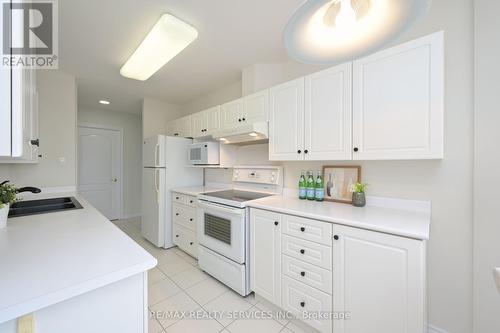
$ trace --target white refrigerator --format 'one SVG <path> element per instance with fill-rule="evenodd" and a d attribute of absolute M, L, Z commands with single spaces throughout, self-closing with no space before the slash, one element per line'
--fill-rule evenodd
<path fill-rule="evenodd" d="M 154 245 L 158 247 L 169 248 L 173 246 L 172 237 L 172 214 L 171 189 L 179 187 L 188 186 L 202 185 L 203 181 L 203 172 L 201 168 L 189 167 L 187 157 L 188 145 L 192 143 L 191 139 L 164 136 L 158 135 L 144 140 L 143 145 L 142 203 L 142 212 L 141 231 L 143 236 Z"/>

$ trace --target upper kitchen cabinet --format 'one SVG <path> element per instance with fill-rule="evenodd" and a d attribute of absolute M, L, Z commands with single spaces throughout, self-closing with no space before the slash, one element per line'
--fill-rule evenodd
<path fill-rule="evenodd" d="M 436 159 L 443 158 L 444 68 L 444 34 L 440 32 L 376 53 L 353 63 L 353 159 L 360 160 L 415 159 Z"/>
<path fill-rule="evenodd" d="M 269 160 L 303 160 L 304 138 L 304 78 L 300 78 L 271 88 L 270 93 L 269 132 Z"/>
<path fill-rule="evenodd" d="M 167 125 L 167 135 L 171 136 L 188 137 L 192 137 L 191 124 L 192 120 L 191 119 L 191 115 L 189 115 L 184 117 L 170 121 Z"/>
<path fill-rule="evenodd" d="M 216 106 L 205 110 L 191 115 L 191 128 L 193 137 L 202 137 L 211 135 L 214 131 L 220 128 L 220 106 Z"/>
<path fill-rule="evenodd" d="M 310 75 L 305 78 L 305 112 L 304 123 L 305 127 L 304 134 L 304 160 L 348 160 L 352 158 L 351 152 L 352 148 L 351 137 L 351 87 L 352 67 L 351 63 L 347 63 Z"/>
<path fill-rule="evenodd" d="M 39 144 L 38 135 L 38 95 L 36 87 L 36 75 L 34 69 L 1 69 L 1 96 L 6 98 L 1 98 L 0 107 L 0 163 L 36 163 L 38 160 L 38 148 Z"/>
<path fill-rule="evenodd" d="M 269 90 L 264 90 L 221 105 L 221 129 L 230 129 L 242 125 L 268 120 L 269 104 Z"/>

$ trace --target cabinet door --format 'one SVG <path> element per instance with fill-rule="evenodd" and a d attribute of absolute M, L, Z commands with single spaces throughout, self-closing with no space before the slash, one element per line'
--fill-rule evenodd
<path fill-rule="evenodd" d="M 191 124 L 191 116 L 186 116 L 179 119 L 179 124 L 180 136 L 185 137 L 192 137 Z"/>
<path fill-rule="evenodd" d="M 348 311 L 351 319 L 343 320 L 334 320 L 334 333 L 360 333 L 373 332 L 396 333 L 424 333 L 425 305 L 425 249 L 424 242 L 417 240 L 349 227 L 334 225 L 333 233 L 339 238 L 333 241 L 333 281 L 334 311 Z"/>
<path fill-rule="evenodd" d="M 243 105 L 242 98 L 234 101 L 221 105 L 220 117 L 221 125 L 220 123 L 221 128 L 226 129 L 230 129 L 242 124 L 243 112 Z"/>
<path fill-rule="evenodd" d="M 196 113 L 191 116 L 192 130 L 192 135 L 194 138 L 204 136 L 205 131 L 204 130 L 206 127 L 207 118 L 206 117 L 206 113 L 203 111 Z"/>
<path fill-rule="evenodd" d="M 243 98 L 243 114 L 242 121 L 245 123 L 253 123 L 261 121 L 268 121 L 269 105 L 269 90 L 267 89 L 247 96 Z"/>
<path fill-rule="evenodd" d="M 252 291 L 278 306 L 281 306 L 281 260 L 280 256 L 281 244 L 281 218 L 280 214 L 254 209 L 253 208 L 250 213 L 250 267 L 251 277 L 250 282 Z"/>
<path fill-rule="evenodd" d="M 176 120 L 172 120 L 167 123 L 167 135 L 172 136 L 181 136 L 179 122 L 180 124 L 180 119 L 174 119 Z"/>
<path fill-rule="evenodd" d="M 274 87 L 270 89 L 270 109 L 269 132 L 269 160 L 303 160 L 304 156 L 303 152 L 304 146 L 304 78 L 300 78 Z"/>
<path fill-rule="evenodd" d="M 353 131 L 354 159 L 360 160 L 381 159 L 438 159 L 443 157 L 444 61 L 443 33 L 439 32 L 380 52 L 354 62 L 353 67 Z"/>
<path fill-rule="evenodd" d="M 216 106 L 211 108 L 204 111 L 206 119 L 205 128 L 205 135 L 209 135 L 220 128 L 220 106 Z"/>
<path fill-rule="evenodd" d="M 352 157 L 351 126 L 352 128 L 351 115 L 351 86 L 352 68 L 351 63 L 347 63 L 305 77 L 305 143 L 304 147 L 305 151 L 304 155 L 306 160 L 350 160 Z"/>

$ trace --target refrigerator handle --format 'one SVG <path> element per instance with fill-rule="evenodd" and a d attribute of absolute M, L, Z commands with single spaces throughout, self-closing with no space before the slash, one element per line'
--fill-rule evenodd
<path fill-rule="evenodd" d="M 158 182 L 159 174 L 160 170 L 158 169 L 155 170 L 154 182 L 156 193 L 157 203 L 160 204 L 160 199 L 159 194 L 160 190 Z"/>
<path fill-rule="evenodd" d="M 155 166 L 159 166 L 159 160 L 158 162 L 159 156 L 159 150 L 160 146 L 158 142 L 155 147 L 155 149 L 154 162 Z"/>

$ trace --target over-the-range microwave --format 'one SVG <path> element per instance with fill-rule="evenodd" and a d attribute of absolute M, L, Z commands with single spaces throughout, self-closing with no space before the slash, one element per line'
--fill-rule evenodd
<path fill-rule="evenodd" d="M 190 164 L 195 165 L 218 165 L 220 161 L 219 158 L 220 154 L 219 149 L 219 142 L 200 142 L 198 143 L 193 143 L 188 146 L 188 160 Z"/>

